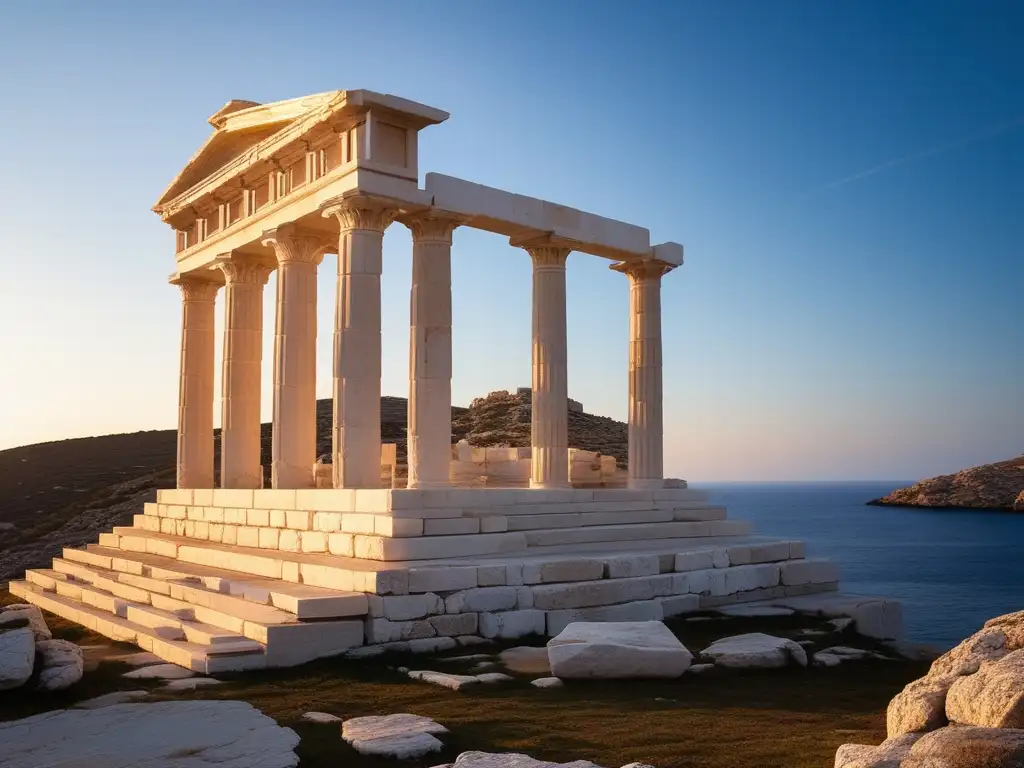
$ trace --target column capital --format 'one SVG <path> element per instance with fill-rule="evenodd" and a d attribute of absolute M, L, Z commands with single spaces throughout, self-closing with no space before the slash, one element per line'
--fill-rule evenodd
<path fill-rule="evenodd" d="M 386 202 L 363 196 L 352 196 L 350 197 L 329 201 L 321 208 L 322 216 L 336 219 L 342 231 L 366 230 L 383 233 L 395 219 L 399 212 L 396 208 Z"/>
<path fill-rule="evenodd" d="M 642 259 L 637 261 L 622 262 L 610 265 L 610 269 L 627 275 L 631 282 L 639 282 L 651 280 L 659 280 L 666 274 L 676 268 L 676 265 L 652 259 Z"/>
<path fill-rule="evenodd" d="M 222 285 L 221 283 L 202 278 L 192 277 L 180 277 L 170 281 L 181 289 L 183 301 L 188 302 L 195 301 L 199 302 L 204 301 L 214 301 L 218 290 Z"/>
<path fill-rule="evenodd" d="M 227 260 L 219 262 L 216 266 L 224 273 L 226 285 L 244 284 L 249 285 L 266 285 L 270 275 L 274 268 L 270 263 L 248 258 L 233 257 Z"/>
<path fill-rule="evenodd" d="M 535 268 L 564 268 L 568 255 L 572 252 L 572 248 L 564 245 L 553 238 L 551 234 L 542 234 L 523 237 L 511 237 L 509 241 L 512 246 L 521 248 L 527 251 L 531 257 Z"/>
<path fill-rule="evenodd" d="M 260 242 L 264 245 L 273 248 L 279 264 L 289 262 L 297 262 L 319 264 L 326 253 L 337 248 L 337 241 L 321 232 L 302 228 L 292 223 L 288 223 L 264 232 Z"/>
<path fill-rule="evenodd" d="M 451 244 L 454 230 L 464 223 L 466 218 L 438 211 L 428 210 L 399 217 L 398 221 L 410 229 L 414 242 L 439 242 Z"/>

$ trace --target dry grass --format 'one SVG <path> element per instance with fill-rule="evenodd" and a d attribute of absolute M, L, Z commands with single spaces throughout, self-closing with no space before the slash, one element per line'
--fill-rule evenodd
<path fill-rule="evenodd" d="M 299 750 L 303 767 L 377 768 L 397 762 L 360 756 L 340 740 L 339 725 L 317 725 L 300 721 L 304 711 L 326 711 L 343 717 L 410 712 L 434 718 L 452 730 L 443 753 L 397 765 L 432 766 L 452 760 L 459 752 L 471 749 L 524 752 L 538 758 L 561 761 L 584 758 L 612 768 L 634 761 L 648 762 L 660 768 L 820 768 L 831 765 L 836 747 L 847 742 L 877 743 L 883 739 L 885 703 L 906 683 L 924 674 L 927 664 L 903 662 L 860 662 L 837 668 L 708 674 L 671 681 L 573 683 L 559 690 L 532 689 L 526 676 L 506 685 L 481 686 L 463 694 L 410 680 L 391 668 L 401 665 L 458 671 L 458 664 L 442 664 L 422 658 L 390 656 L 364 661 L 325 660 L 290 669 L 223 677 L 224 685 L 166 698 L 243 699 L 301 735 Z M 55 694 L 6 693 L 0 700 L 0 720 L 19 718 L 114 690 L 147 687 L 162 699 L 154 683 L 121 679 L 125 665 L 106 661 L 71 690 Z M 688 645 L 699 648 L 714 637 L 752 630 L 752 620 L 678 623 L 674 627 Z M 83 644 L 110 642 L 50 614 L 46 617 L 55 634 Z M 760 619 L 757 627 L 780 635 L 790 634 L 807 621 Z M 13 601 L 3 592 L 0 602 Z"/>

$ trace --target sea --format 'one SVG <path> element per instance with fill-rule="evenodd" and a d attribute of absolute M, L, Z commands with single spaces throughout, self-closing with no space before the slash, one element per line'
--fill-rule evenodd
<path fill-rule="evenodd" d="M 690 487 L 707 490 L 713 503 L 726 505 L 730 519 L 751 520 L 757 534 L 796 538 L 807 542 L 807 557 L 828 557 L 839 564 L 841 572 L 840 588 L 843 592 L 892 598 L 902 602 L 906 639 L 948 649 L 979 629 L 988 618 L 1024 609 L 1024 513 L 867 506 L 866 502 L 912 483 L 908 481 L 878 482 L 761 483 L 706 484 L 692 483 Z"/>

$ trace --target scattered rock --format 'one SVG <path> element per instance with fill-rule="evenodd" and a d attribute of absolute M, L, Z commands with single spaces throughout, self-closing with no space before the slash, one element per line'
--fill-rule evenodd
<path fill-rule="evenodd" d="M 470 669 L 471 672 L 484 672 L 488 670 L 492 670 L 500 666 L 497 662 L 489 661 L 474 664 Z"/>
<path fill-rule="evenodd" d="M 642 622 L 572 623 L 548 643 L 548 653 L 553 676 L 565 679 L 592 678 L 610 679 L 631 678 L 673 678 L 682 675 L 694 657 L 661 621 Z"/>
<path fill-rule="evenodd" d="M 98 709 L 104 707 L 135 701 L 144 698 L 149 695 L 149 692 L 144 690 L 130 690 L 128 691 L 117 691 L 79 702 L 73 705 L 75 708 L 84 709 Z"/>
<path fill-rule="evenodd" d="M 838 631 L 843 631 L 845 630 L 854 624 L 854 619 L 850 618 L 838 618 L 829 620 L 829 623 Z"/>
<path fill-rule="evenodd" d="M 356 659 L 362 659 L 374 657 L 384 654 L 387 649 L 380 645 L 370 645 L 357 647 L 350 650 L 345 653 L 345 658 Z"/>
<path fill-rule="evenodd" d="M 712 659 L 716 665 L 733 668 L 772 668 L 783 667 L 793 662 L 801 666 L 807 666 L 806 652 L 799 644 L 791 640 L 760 633 L 750 633 L 718 640 L 702 652 L 700 656 Z"/>
<path fill-rule="evenodd" d="M 693 664 L 686 670 L 686 674 L 691 675 L 695 675 L 704 673 L 713 669 L 715 665 L 711 663 L 705 663 L 701 664 Z"/>
<path fill-rule="evenodd" d="M 994 728 L 1024 729 L 1024 650 L 1017 650 L 997 660 L 983 663 L 977 673 L 956 679 L 949 689 L 945 704 L 946 717 L 957 724 Z"/>
<path fill-rule="evenodd" d="M 908 756 L 914 743 L 920 738 L 922 734 L 908 734 L 897 738 L 887 740 L 878 746 L 874 746 L 858 744 L 845 744 L 838 748 L 835 759 L 835 768 L 900 768 L 901 761 Z"/>
<path fill-rule="evenodd" d="M 345 721 L 342 726 L 342 738 L 361 754 L 407 759 L 419 757 L 442 749 L 443 745 L 434 735 L 448 733 L 447 728 L 428 718 L 410 714 L 396 714 L 385 716 L 376 716 L 353 718 Z"/>
<path fill-rule="evenodd" d="M 0 632 L 0 691 L 16 688 L 25 684 L 30 678 L 33 671 L 35 659 L 35 635 L 33 629 L 29 626 L 23 626 L 18 628 Z"/>
<path fill-rule="evenodd" d="M 836 655 L 822 651 L 813 655 L 812 662 L 813 666 L 833 667 L 838 666 L 842 663 L 843 659 Z"/>
<path fill-rule="evenodd" d="M 0 630 L 12 624 L 18 623 L 22 620 L 27 620 L 29 627 L 34 631 L 36 640 L 48 640 L 52 638 L 52 634 L 47 625 L 40 609 L 36 606 L 29 604 L 12 604 L 0 607 Z"/>
<path fill-rule="evenodd" d="M 947 692 L 957 677 L 948 675 L 934 677 L 929 675 L 910 683 L 891 700 L 887 708 L 887 735 L 889 739 L 913 732 L 933 730 L 946 725 L 945 707 Z"/>
<path fill-rule="evenodd" d="M 492 645 L 496 642 L 494 640 L 470 635 L 465 636 L 460 636 L 456 638 L 457 641 L 460 646 L 467 647 L 483 645 Z"/>
<path fill-rule="evenodd" d="M 302 715 L 302 720 L 320 724 L 328 724 L 337 722 L 341 722 L 342 718 L 328 713 L 320 712 L 307 712 Z"/>
<path fill-rule="evenodd" d="M 476 675 L 476 679 L 483 683 L 493 684 L 495 683 L 508 682 L 514 680 L 511 676 L 501 673 L 485 673 Z"/>
<path fill-rule="evenodd" d="M 531 681 L 531 685 L 538 688 L 557 688 L 565 686 L 563 682 L 560 678 L 554 677 L 543 677 Z"/>
<path fill-rule="evenodd" d="M 837 666 L 846 661 L 869 659 L 882 660 L 889 660 L 885 656 L 874 652 L 850 647 L 837 646 L 824 649 L 813 655 L 812 661 L 813 665 L 830 667 Z"/>
<path fill-rule="evenodd" d="M 426 670 L 410 670 L 406 673 L 410 679 L 426 682 L 459 691 L 468 686 L 478 684 L 481 682 L 479 678 L 475 676 L 458 675 Z"/>
<path fill-rule="evenodd" d="M 829 632 L 823 630 L 807 629 L 802 629 L 797 634 L 804 637 L 823 637 L 829 635 Z"/>
<path fill-rule="evenodd" d="M 123 677 L 133 679 L 154 679 L 173 680 L 186 678 L 195 676 L 196 673 L 192 671 L 174 664 L 166 663 L 147 666 L 145 666 L 124 674 Z"/>
<path fill-rule="evenodd" d="M 772 606 L 755 606 L 735 605 L 717 609 L 723 615 L 733 617 L 768 617 L 789 616 L 794 615 L 795 611 L 789 608 Z"/>
<path fill-rule="evenodd" d="M 900 768 L 1018 768 L 1024 765 L 1024 730 L 1014 729 L 984 728 L 971 726 L 949 726 L 924 735 L 911 748 L 909 757 L 903 761 Z"/>
<path fill-rule="evenodd" d="M 535 759 L 523 754 L 513 753 L 506 753 L 464 752 L 458 756 L 451 768 L 600 768 L 591 762 L 582 760 L 564 764 L 552 763 Z"/>
<path fill-rule="evenodd" d="M 550 672 L 550 663 L 547 648 L 542 648 L 523 646 L 519 646 L 504 650 L 499 655 L 500 662 L 508 669 L 514 672 L 524 674 L 541 674 Z"/>
<path fill-rule="evenodd" d="M 220 684 L 224 681 L 217 680 L 212 678 L 197 677 L 171 680 L 160 690 L 168 692 L 193 691 L 201 687 L 206 687 Z"/>
<path fill-rule="evenodd" d="M 294 750 L 300 739 L 291 729 L 281 727 L 246 702 L 197 700 L 113 705 L 94 709 L 73 709 L 52 711 L 24 719 L 0 723 L 0 744 L 4 744 L 4 768 L 53 768 L 57 766 L 187 766 L 191 768 L 225 768 L 229 766 L 258 766 L 262 768 L 293 768 L 299 764 Z"/>
<path fill-rule="evenodd" d="M 36 650 L 42 657 L 42 667 L 38 681 L 37 687 L 42 690 L 53 691 L 65 689 L 81 680 L 84 670 L 84 653 L 77 645 L 66 640 L 56 639 L 36 641 Z"/>

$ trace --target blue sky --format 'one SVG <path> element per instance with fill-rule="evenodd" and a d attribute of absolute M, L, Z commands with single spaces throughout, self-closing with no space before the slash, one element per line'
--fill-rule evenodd
<path fill-rule="evenodd" d="M 171 231 L 148 209 L 211 129 L 204 120 L 232 97 L 266 102 L 339 88 L 367 88 L 396 94 L 450 111 L 451 120 L 420 134 L 420 170 L 450 174 L 647 226 L 654 241 L 684 242 L 687 263 L 664 280 L 666 471 L 693 480 L 911 479 L 1024 453 L 1024 8 L 1013 2 L 524 2 L 222 2 L 215 3 L 13 2 L 0 6 L 0 138 L 6 151 L 0 189 L 0 324 L 0 448 L 67 437 L 175 426 L 180 296 L 165 280 L 173 267 Z M 528 257 L 494 234 L 460 229 L 453 248 L 454 400 L 460 405 L 491 390 L 529 384 L 530 268 Z M 589 411 L 625 419 L 628 303 L 626 282 L 600 259 L 574 253 L 568 261 L 569 390 Z M 410 235 L 397 225 L 385 237 L 384 393 L 406 395 Z M 319 395 L 329 396 L 334 265 L 328 258 L 320 277 Z M 264 416 L 269 419 L 270 333 L 265 358 Z"/>

